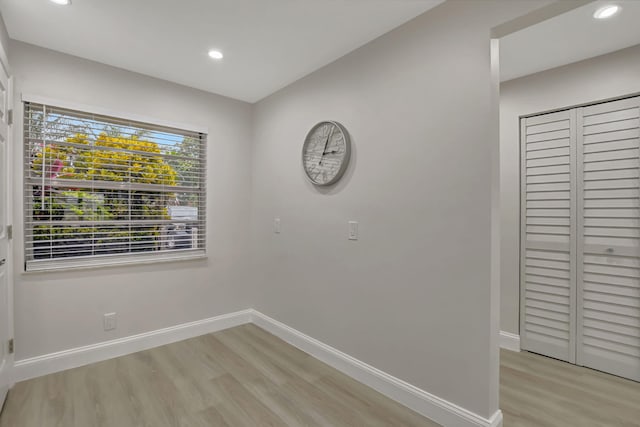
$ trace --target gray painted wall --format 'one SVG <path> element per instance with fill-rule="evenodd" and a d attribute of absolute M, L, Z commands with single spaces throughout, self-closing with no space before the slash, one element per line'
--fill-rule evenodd
<path fill-rule="evenodd" d="M 501 85 L 500 107 L 501 229 L 501 330 L 513 333 L 519 333 L 519 199 L 520 194 L 519 159 L 519 116 L 611 98 L 640 92 L 640 45 L 609 54 L 506 82 Z"/>
<path fill-rule="evenodd" d="M 208 169 L 208 260 L 117 267 L 59 272 L 23 273 L 22 236 L 22 150 L 16 150 L 14 162 L 16 186 L 14 195 L 15 241 L 15 320 L 16 360 L 167 327 L 251 307 L 246 294 L 247 286 L 239 277 L 247 262 L 251 161 L 251 105 L 26 44 L 12 41 L 10 45 L 10 62 L 15 78 L 16 141 L 22 141 L 20 93 L 25 93 L 95 106 L 177 123 L 190 123 L 209 127 Z M 116 331 L 103 332 L 102 315 L 107 312 L 118 312 L 118 327 Z"/>
<path fill-rule="evenodd" d="M 6 50 L 8 50 L 10 40 L 6 27 L 3 17 L 0 14 L 0 45 Z"/>
<path fill-rule="evenodd" d="M 497 129 L 492 129 L 489 29 L 549 2 L 449 1 L 258 103 L 255 109 L 252 242 L 257 309 L 305 333 L 434 394 L 487 417 L 497 409 L 497 349 L 492 348 L 491 324 L 490 247 L 492 172 L 492 148 L 497 153 Z M 332 188 L 318 189 L 307 183 L 299 160 L 305 133 L 318 121 L 328 119 L 341 121 L 351 133 L 354 149 L 352 163 L 342 181 Z M 360 221 L 360 241 L 347 241 L 347 220 Z M 272 233 L 273 217 L 281 217 L 282 234 Z"/>

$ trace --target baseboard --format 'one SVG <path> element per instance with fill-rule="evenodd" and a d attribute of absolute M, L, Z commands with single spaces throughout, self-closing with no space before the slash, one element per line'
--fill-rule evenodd
<path fill-rule="evenodd" d="M 252 322 L 263 329 L 358 381 L 374 389 L 384 395 L 444 426 L 451 427 L 498 427 L 502 425 L 502 414 L 499 409 L 491 418 L 485 418 L 455 404 L 438 397 L 369 365 L 298 331 L 263 314 L 254 310 L 252 314 Z"/>
<path fill-rule="evenodd" d="M 182 324 L 149 332 L 71 349 L 16 361 L 14 366 L 13 375 L 15 382 L 21 381 L 65 370 L 121 356 L 226 329 L 251 322 L 253 310 L 245 310 L 232 313 Z"/>
<path fill-rule="evenodd" d="M 501 348 L 517 352 L 521 352 L 520 341 L 520 336 L 515 334 L 503 331 L 500 331 L 500 346 Z"/>

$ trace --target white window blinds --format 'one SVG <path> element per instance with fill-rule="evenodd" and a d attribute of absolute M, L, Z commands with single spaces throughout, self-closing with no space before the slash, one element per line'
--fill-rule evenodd
<path fill-rule="evenodd" d="M 205 174 L 206 134 L 131 121 L 30 102 L 24 102 L 24 160 L 25 270 L 32 270 L 121 263 L 134 263 L 171 258 L 187 258 L 205 255 L 206 229 L 206 205 Z"/>

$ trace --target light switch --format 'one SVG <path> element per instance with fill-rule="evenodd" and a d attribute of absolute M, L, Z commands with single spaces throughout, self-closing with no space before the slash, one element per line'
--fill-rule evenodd
<path fill-rule="evenodd" d="M 117 315 L 114 311 L 113 313 L 105 313 L 103 317 L 104 329 L 104 331 L 108 331 L 116 329 L 117 325 Z"/>
<path fill-rule="evenodd" d="M 356 221 L 349 221 L 348 224 L 348 239 L 351 240 L 358 240 L 358 222 Z"/>
<path fill-rule="evenodd" d="M 281 233 L 281 221 L 279 217 L 275 217 L 274 220 L 273 227 L 274 233 L 278 234 Z"/>

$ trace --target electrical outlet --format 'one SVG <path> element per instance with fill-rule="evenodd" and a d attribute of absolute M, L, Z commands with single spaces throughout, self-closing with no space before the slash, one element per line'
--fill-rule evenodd
<path fill-rule="evenodd" d="M 104 316 L 104 330 L 107 331 L 116 329 L 117 325 L 117 315 L 114 311 L 113 313 L 105 313 Z"/>

